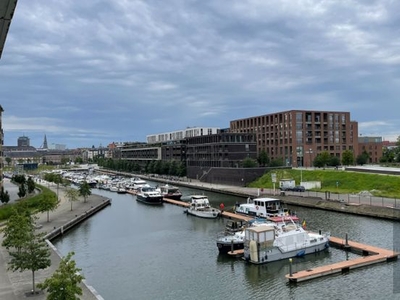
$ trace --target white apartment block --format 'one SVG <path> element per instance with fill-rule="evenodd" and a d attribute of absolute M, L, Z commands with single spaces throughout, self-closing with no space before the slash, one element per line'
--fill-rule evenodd
<path fill-rule="evenodd" d="M 217 127 L 188 127 L 187 129 L 170 132 L 150 135 L 147 135 L 146 138 L 148 144 L 161 143 L 177 141 L 187 138 L 207 135 L 216 134 L 221 129 Z"/>

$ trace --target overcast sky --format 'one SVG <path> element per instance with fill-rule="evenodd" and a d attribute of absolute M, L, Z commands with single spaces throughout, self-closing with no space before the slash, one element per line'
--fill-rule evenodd
<path fill-rule="evenodd" d="M 350 111 L 352 120 L 359 121 L 359 134 L 381 136 L 386 140 L 395 140 L 400 134 L 400 1 L 388 0 L 184 0 L 110 0 L 31 0 L 18 2 L 0 63 L 0 86 L 3 115 L 4 145 L 16 145 L 18 136 L 29 136 L 32 146 L 41 147 L 45 133 L 49 144 L 65 144 L 67 148 L 105 146 L 111 142 L 146 141 L 146 135 L 173 131 L 195 126 L 228 128 L 231 120 L 295 109 L 316 110 Z"/>

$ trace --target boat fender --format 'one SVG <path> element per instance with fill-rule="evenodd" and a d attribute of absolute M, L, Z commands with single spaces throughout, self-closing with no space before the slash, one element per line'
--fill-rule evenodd
<path fill-rule="evenodd" d="M 256 206 L 256 210 L 260 209 L 259 208 L 259 206 Z"/>

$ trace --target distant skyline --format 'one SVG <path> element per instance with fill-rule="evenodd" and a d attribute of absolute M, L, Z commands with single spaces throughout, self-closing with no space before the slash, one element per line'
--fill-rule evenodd
<path fill-rule="evenodd" d="M 39 148 L 46 134 L 48 144 L 63 144 L 70 148 L 107 146 L 110 142 L 145 141 L 146 135 L 179 130 L 194 126 L 227 128 L 232 120 L 291 110 L 347 111 L 351 113 L 351 119 L 359 123 L 359 134 L 365 136 L 380 136 L 385 140 L 395 141 L 400 134 L 399 101 L 400 90 L 399 1 L 382 0 L 368 1 L 275 0 L 189 1 L 165 0 L 161 6 L 159 1 L 119 0 L 112 1 L 94 0 L 78 1 L 32 0 L 28 2 L 18 1 L 0 62 L 0 86 L 3 115 L 4 145 L 16 145 L 18 137 L 25 135 L 30 138 L 30 145 Z"/>

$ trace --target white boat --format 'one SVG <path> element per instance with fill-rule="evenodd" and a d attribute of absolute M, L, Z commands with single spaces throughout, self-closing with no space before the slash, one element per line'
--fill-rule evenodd
<path fill-rule="evenodd" d="M 266 197 L 257 198 L 253 199 L 249 198 L 247 199 L 247 203 L 241 204 L 236 204 L 235 209 L 235 213 L 242 214 L 251 216 L 264 218 L 281 217 L 289 217 L 290 214 L 288 210 L 284 206 L 280 199 Z M 290 216 L 294 221 L 298 221 L 298 218 L 295 216 Z"/>
<path fill-rule="evenodd" d="M 118 192 L 118 187 L 115 185 L 110 185 L 109 190 L 109 191 L 114 192 Z"/>
<path fill-rule="evenodd" d="M 190 205 L 186 211 L 188 214 L 203 218 L 212 218 L 212 219 L 216 218 L 220 215 L 221 211 L 218 209 L 211 207 L 209 201 L 208 197 L 204 195 L 193 195 L 189 198 L 191 198 Z"/>
<path fill-rule="evenodd" d="M 139 189 L 136 195 L 136 200 L 147 204 L 155 205 L 159 205 L 163 204 L 163 197 L 159 191 L 154 187 L 147 185 L 145 185 Z"/>
<path fill-rule="evenodd" d="M 283 224 L 277 225 L 273 224 L 262 226 L 249 227 L 245 229 L 244 246 L 244 258 L 245 260 L 254 264 L 261 264 L 294 257 L 300 257 L 309 254 L 325 250 L 329 247 L 329 234 L 321 234 L 306 232 L 299 224 L 293 223 L 289 224 Z"/>
<path fill-rule="evenodd" d="M 148 185 L 146 181 L 141 179 L 137 177 L 133 177 L 135 178 L 132 178 L 129 185 L 131 189 L 138 190 L 144 186 Z"/>
<path fill-rule="evenodd" d="M 127 192 L 126 188 L 122 187 L 118 187 L 117 193 L 122 194 L 128 193 Z"/>

